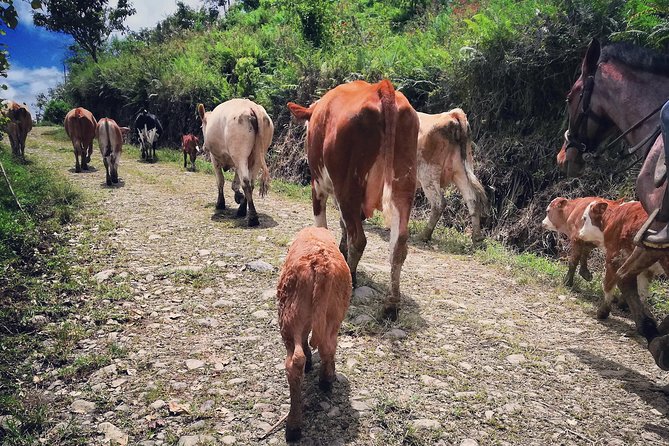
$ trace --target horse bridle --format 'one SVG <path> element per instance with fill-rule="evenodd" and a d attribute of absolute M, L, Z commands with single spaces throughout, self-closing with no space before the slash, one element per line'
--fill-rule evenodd
<path fill-rule="evenodd" d="M 591 103 L 591 99 L 594 87 L 594 75 L 590 75 L 585 80 L 580 94 L 578 107 L 580 108 L 579 112 L 574 122 L 573 129 L 571 120 L 569 120 L 568 128 L 564 135 L 567 144 L 565 148 L 575 148 L 582 154 L 587 152 L 589 140 L 587 137 L 587 123 L 589 119 L 600 125 L 608 123 L 608 120 L 594 113 L 590 107 Z M 586 135 L 584 139 L 583 135 Z"/>

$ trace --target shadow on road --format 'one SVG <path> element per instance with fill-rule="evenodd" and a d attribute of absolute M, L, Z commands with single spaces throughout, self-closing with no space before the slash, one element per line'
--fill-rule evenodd
<path fill-rule="evenodd" d="M 254 229 L 264 229 L 276 227 L 278 224 L 272 217 L 267 214 L 258 211 L 259 226 L 251 227 L 248 226 L 246 217 L 236 217 L 237 208 L 225 207 L 227 208 L 224 210 L 216 210 L 214 214 L 212 215 L 211 220 L 215 222 L 224 222 L 229 221 L 234 227 Z"/>
<path fill-rule="evenodd" d="M 580 361 L 596 372 L 604 379 L 614 379 L 620 382 L 623 389 L 638 396 L 648 404 L 666 416 L 669 406 L 667 399 L 669 395 L 669 388 L 659 386 L 653 381 L 637 372 L 614 361 L 596 355 L 586 350 L 573 348 L 568 350 L 578 357 Z M 662 431 L 661 435 L 667 439 L 668 434 L 666 430 L 658 427 Z"/>

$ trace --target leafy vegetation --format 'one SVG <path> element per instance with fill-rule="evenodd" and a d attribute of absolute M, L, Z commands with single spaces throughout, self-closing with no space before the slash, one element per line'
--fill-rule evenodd
<path fill-rule="evenodd" d="M 575 78 L 585 47 L 593 36 L 605 41 L 628 40 L 664 51 L 669 47 L 669 18 L 666 0 L 594 0 L 459 0 L 449 1 L 403 0 L 380 1 L 368 0 L 305 0 L 297 2 L 264 0 L 238 2 L 219 18 L 209 6 L 196 10 L 184 6 L 154 28 L 111 41 L 99 56 L 97 65 L 83 53 L 75 53 L 68 62 L 70 73 L 67 83 L 53 93 L 62 100 L 91 109 L 96 116 L 111 116 L 124 125 L 130 123 L 138 111 L 145 107 L 158 114 L 166 129 L 163 141 L 176 145 L 182 133 L 200 131 L 193 106 L 201 101 L 209 108 L 233 97 L 246 96 L 263 105 L 275 121 L 276 133 L 269 163 L 276 176 L 306 185 L 310 179 L 303 149 L 304 129 L 292 123 L 285 105 L 289 100 L 310 104 L 333 86 L 355 79 L 377 80 L 388 76 L 419 111 L 439 112 L 458 106 L 467 111 L 477 144 L 477 173 L 485 184 L 492 208 L 486 225 L 495 238 L 522 249 L 556 253 L 556 238 L 544 234 L 535 223 L 550 199 L 557 195 L 630 196 L 635 171 L 607 174 L 620 167 L 615 153 L 605 157 L 581 179 L 561 179 L 554 162 L 563 130 L 565 94 Z M 448 196 L 449 220 L 458 228 L 466 226 L 467 213 L 455 193 Z"/>

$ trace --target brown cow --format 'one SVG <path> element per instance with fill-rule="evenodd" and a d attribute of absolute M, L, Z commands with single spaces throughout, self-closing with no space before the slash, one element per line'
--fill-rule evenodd
<path fill-rule="evenodd" d="M 259 226 L 259 221 L 253 200 L 253 191 L 256 178 L 260 177 L 260 195 L 265 196 L 269 186 L 269 171 L 266 164 L 265 157 L 272 140 L 274 128 L 272 121 L 262 106 L 246 99 L 232 99 L 216 106 L 211 112 L 205 112 L 204 104 L 198 104 L 197 110 L 201 119 L 205 146 L 211 157 L 217 179 L 218 189 L 217 209 L 225 209 L 224 186 L 225 181 L 222 170 L 235 169 L 235 177 L 232 183 L 232 188 L 235 193 L 235 200 L 239 205 L 237 212 L 238 217 L 246 216 L 248 207 L 248 226 Z"/>
<path fill-rule="evenodd" d="M 84 108 L 78 107 L 68 112 L 65 118 L 64 123 L 65 130 L 73 145 L 75 160 L 75 172 L 81 172 L 82 169 L 86 170 L 92 154 L 97 122 L 92 113 Z"/>
<path fill-rule="evenodd" d="M 636 201 L 628 202 L 614 201 L 598 199 L 589 203 L 582 214 L 579 236 L 584 241 L 594 243 L 605 251 L 606 255 L 605 268 L 605 276 L 603 282 L 604 299 L 597 312 L 597 317 L 603 319 L 609 316 L 614 287 L 618 284 L 616 273 L 618 269 L 627 259 L 635 248 L 634 237 L 648 217 L 640 202 Z M 669 266 L 669 257 L 663 256 L 659 261 L 637 276 L 637 284 L 639 295 L 643 303 L 649 295 L 648 287 L 650 282 L 655 276 L 663 273 Z"/>
<path fill-rule="evenodd" d="M 458 108 L 446 112 L 434 115 L 419 112 L 420 128 L 418 137 L 417 180 L 424 192 L 431 206 L 431 215 L 427 225 L 419 237 L 424 241 L 430 240 L 444 209 L 446 203 L 441 189 L 451 184 L 455 184 L 465 200 L 472 223 L 472 240 L 478 243 L 481 239 L 480 218 L 487 199 L 484 188 L 474 174 L 473 167 L 471 132 L 466 115 L 462 109 Z"/>
<path fill-rule="evenodd" d="M 290 389 L 291 405 L 288 417 L 285 435 L 286 441 L 296 441 L 301 437 L 302 415 L 302 404 L 301 385 L 305 372 L 312 368 L 310 345 L 319 350 L 321 360 L 319 384 L 323 390 L 329 391 L 336 378 L 334 358 L 337 344 L 337 334 L 350 302 L 351 292 L 351 275 L 347 263 L 338 249 L 334 239 L 327 229 L 310 227 L 300 231 L 289 249 L 278 284 L 277 292 L 278 310 L 280 330 L 287 352 L 285 367 Z M 312 331 L 311 342 L 307 338 Z"/>
<path fill-rule="evenodd" d="M 118 166 L 122 150 L 123 140 L 123 131 L 113 119 L 107 118 L 103 118 L 98 121 L 96 128 L 95 135 L 98 139 L 101 153 L 106 171 L 106 184 L 109 186 L 118 183 Z"/>
<path fill-rule="evenodd" d="M 339 249 L 345 254 L 355 284 L 357 266 L 366 245 L 366 240 L 361 221 L 371 216 L 375 210 L 383 210 L 387 222 L 391 220 L 390 246 L 391 258 L 391 293 L 384 305 L 385 317 L 397 319 L 400 296 L 399 281 L 402 266 L 407 254 L 408 222 L 416 187 L 416 152 L 419 123 L 416 113 L 403 94 L 395 91 L 393 86 L 387 79 L 374 85 L 360 80 L 341 85 L 329 91 L 318 101 L 307 108 L 288 102 L 291 113 L 299 120 L 308 121 L 307 140 L 307 156 L 312 178 L 312 203 L 316 226 L 327 227 L 326 214 L 326 203 L 329 195 L 333 193 L 341 214 L 342 237 Z"/>
<path fill-rule="evenodd" d="M 542 222 L 542 226 L 548 230 L 554 231 L 567 236 L 570 242 L 571 249 L 568 263 L 569 267 L 568 272 L 564 280 L 565 286 L 572 287 L 574 282 L 574 275 L 577 267 L 580 263 L 579 274 L 587 281 L 592 280 L 592 275 L 588 269 L 587 261 L 591 251 L 595 248 L 595 244 L 591 243 L 585 242 L 580 238 L 579 234 L 582 224 L 582 219 L 583 213 L 589 204 L 596 200 L 604 201 L 604 199 L 596 197 L 586 197 L 573 199 L 569 199 L 562 197 L 557 197 L 551 201 L 546 210 L 546 216 Z"/>
<path fill-rule="evenodd" d="M 187 157 L 190 157 L 192 171 L 196 171 L 195 163 L 197 156 L 200 151 L 200 145 L 199 140 L 196 135 L 187 134 L 182 136 L 182 149 L 184 157 L 184 168 L 188 167 L 187 166 Z"/>
<path fill-rule="evenodd" d="M 4 101 L 2 113 L 8 120 L 5 129 L 9 137 L 12 150 L 12 154 L 16 156 L 25 157 L 25 142 L 28 134 L 32 128 L 33 123 L 31 115 L 26 105 L 22 105 L 14 101 Z"/>

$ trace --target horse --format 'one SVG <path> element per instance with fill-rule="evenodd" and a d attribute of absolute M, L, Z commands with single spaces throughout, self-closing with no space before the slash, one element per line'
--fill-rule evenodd
<path fill-rule="evenodd" d="M 636 276 L 663 257 L 669 255 L 667 251 L 643 247 L 638 242 L 647 228 L 659 229 L 663 225 L 652 222 L 653 214 L 661 205 L 667 182 L 656 185 L 656 168 L 660 173 L 664 167 L 664 143 L 659 131 L 658 112 L 669 97 L 669 55 L 664 55 L 630 44 L 613 44 L 602 48 L 598 40 L 593 40 L 589 45 L 581 67 L 581 74 L 572 87 L 567 96 L 568 129 L 564 136 L 564 142 L 557 158 L 561 170 L 570 176 L 577 176 L 584 167 L 587 152 L 594 150 L 608 138 L 618 132 L 623 133 L 602 150 L 608 149 L 613 143 L 622 138 L 633 147 L 630 152 L 637 150 L 641 153 L 650 145 L 636 182 L 636 191 L 640 202 L 650 217 L 635 239 L 638 246 L 617 272 L 622 294 L 628 304 L 638 331 L 648 342 L 648 347 L 657 365 L 664 370 L 669 370 L 669 316 L 658 326 L 651 312 L 640 300 L 637 288 Z"/>

